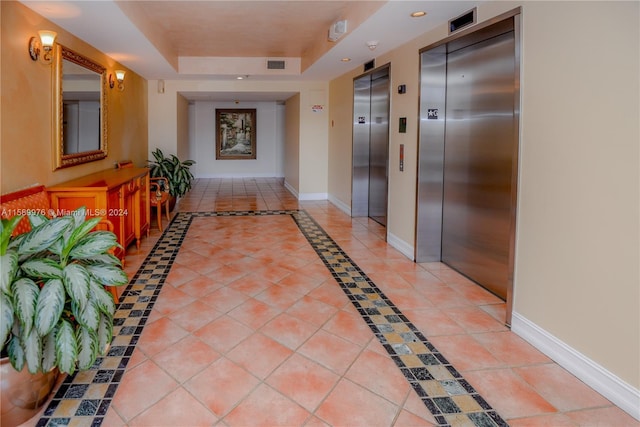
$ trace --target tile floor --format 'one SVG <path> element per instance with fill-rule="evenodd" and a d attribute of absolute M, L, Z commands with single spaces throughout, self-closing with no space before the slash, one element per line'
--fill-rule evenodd
<path fill-rule="evenodd" d="M 314 426 L 319 425 L 352 426 L 507 425 L 520 426 L 636 426 L 640 424 L 515 335 L 503 325 L 505 303 L 440 263 L 414 264 L 384 242 L 384 228 L 366 218 L 350 218 L 328 202 L 298 202 L 283 187 L 280 179 L 200 179 L 178 206 L 179 213 L 163 236 L 155 228 L 139 252 L 130 247 L 125 266 L 132 279 L 116 316 L 116 336 L 109 355 L 90 370 L 63 384 L 42 417 L 26 425 L 181 426 Z M 308 235 L 315 223 L 331 237 L 333 246 Z M 264 215 L 248 215 L 248 211 L 280 211 Z M 239 215 L 209 215 L 213 212 L 241 212 Z M 284 211 L 303 210 L 299 216 Z"/>

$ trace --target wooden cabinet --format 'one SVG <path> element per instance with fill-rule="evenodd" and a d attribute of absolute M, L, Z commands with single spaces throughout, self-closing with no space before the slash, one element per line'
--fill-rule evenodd
<path fill-rule="evenodd" d="M 47 188 L 50 199 L 51 207 L 57 215 L 65 214 L 82 206 L 86 207 L 88 216 L 97 216 L 109 219 L 114 224 L 114 231 L 123 249 L 117 248 L 115 255 L 124 260 L 125 250 L 134 240 L 139 248 L 142 233 L 149 233 L 150 213 L 148 193 L 149 183 L 149 168 L 125 168 L 107 170 L 88 175 Z"/>

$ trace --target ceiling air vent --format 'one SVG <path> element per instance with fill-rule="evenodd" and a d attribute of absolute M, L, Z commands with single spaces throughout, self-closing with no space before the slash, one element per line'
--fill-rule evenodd
<path fill-rule="evenodd" d="M 285 68 L 285 61 L 283 60 L 267 60 L 267 69 L 276 70 L 284 70 Z"/>
<path fill-rule="evenodd" d="M 449 35 L 459 30 L 468 26 L 476 23 L 476 8 L 475 8 L 457 17 L 450 20 L 449 23 Z"/>

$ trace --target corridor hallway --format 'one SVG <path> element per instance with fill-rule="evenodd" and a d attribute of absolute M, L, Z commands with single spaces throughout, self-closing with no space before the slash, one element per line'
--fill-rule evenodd
<path fill-rule="evenodd" d="M 277 179 L 197 179 L 193 189 L 180 203 L 170 226 L 160 235 L 155 225 L 139 251 L 130 246 L 125 267 L 132 280 L 116 313 L 113 342 L 109 355 L 98 360 L 94 368 L 64 382 L 36 425 L 169 426 L 426 426 L 433 425 L 590 426 L 635 426 L 639 423 L 504 327 L 505 303 L 440 263 L 415 264 L 384 242 L 384 228 L 367 218 L 351 218 L 327 201 L 298 202 Z"/>

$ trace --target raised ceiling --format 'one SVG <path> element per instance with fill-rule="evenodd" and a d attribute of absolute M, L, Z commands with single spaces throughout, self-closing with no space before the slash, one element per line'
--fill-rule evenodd
<path fill-rule="evenodd" d="M 256 80 L 330 80 L 430 30 L 476 5 L 480 1 L 406 1 L 354 0 L 350 1 L 316 0 L 261 0 L 135 1 L 131 0 L 61 1 L 21 0 L 24 4 L 148 79 L 230 79 L 242 74 Z M 347 20 L 347 33 L 335 43 L 327 40 L 329 27 L 338 20 Z M 286 70 L 268 70 L 265 61 L 271 58 L 287 60 Z M 414 10 L 425 10 L 428 16 L 413 19 L 408 15 Z M 367 41 L 378 41 L 377 50 L 368 50 Z M 350 62 L 340 62 L 343 57 L 351 58 Z"/>

